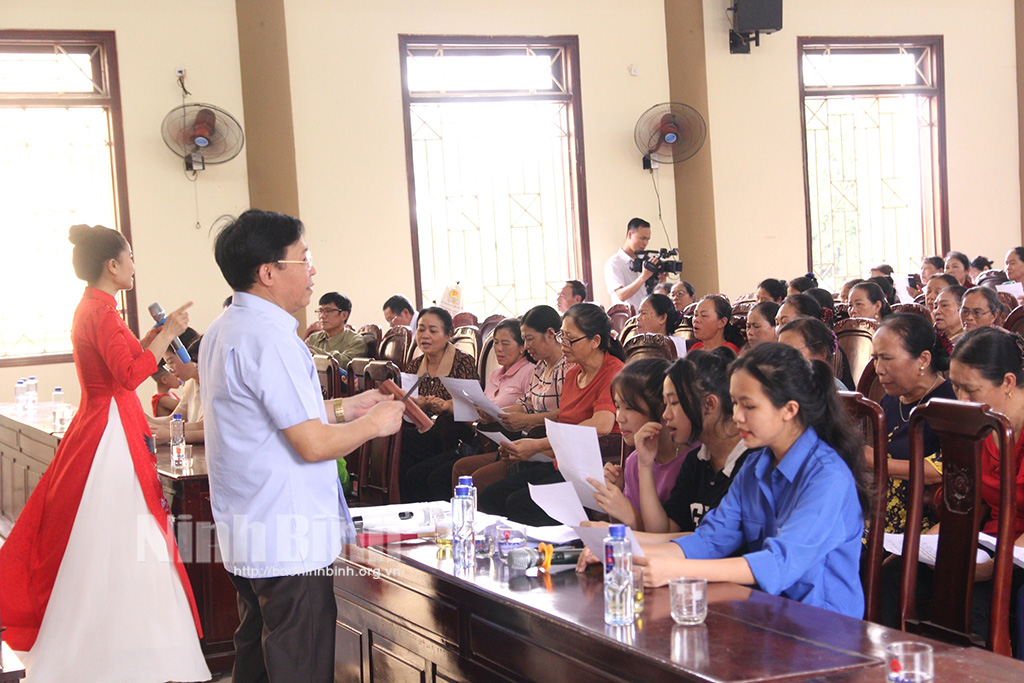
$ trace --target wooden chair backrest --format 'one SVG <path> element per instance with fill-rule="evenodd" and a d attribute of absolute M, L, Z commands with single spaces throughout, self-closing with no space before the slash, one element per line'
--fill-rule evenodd
<path fill-rule="evenodd" d="M 362 336 L 367 345 L 367 352 L 366 357 L 376 359 L 382 336 L 381 328 L 375 324 L 368 324 L 359 328 L 358 333 Z"/>
<path fill-rule="evenodd" d="M 410 329 L 404 326 L 396 326 L 387 330 L 383 336 L 378 351 L 378 359 L 389 361 L 403 369 L 407 363 L 412 343 L 412 333 Z"/>
<path fill-rule="evenodd" d="M 887 466 L 887 433 L 884 414 L 879 404 L 856 392 L 839 392 L 840 399 L 848 413 L 864 432 L 866 444 L 882 457 L 874 457 L 873 480 L 874 495 L 869 515 L 865 522 L 867 530 L 867 555 L 865 572 L 862 578 L 865 598 L 865 620 L 880 623 L 881 613 L 881 570 L 884 553 L 883 545 L 886 517 L 888 479 Z"/>
<path fill-rule="evenodd" d="M 480 325 L 481 340 L 486 340 L 490 334 L 499 323 L 505 320 L 506 316 L 499 314 L 492 314 L 485 319 Z"/>
<path fill-rule="evenodd" d="M 924 428 L 927 424 L 941 441 L 943 498 L 938 507 L 940 527 L 933 582 L 936 589 L 931 605 L 931 618 L 927 621 L 918 619 L 916 599 L 917 562 L 902 562 L 900 607 L 901 621 L 905 630 L 961 645 L 982 645 L 979 638 L 971 632 L 972 604 L 979 530 L 988 512 L 981 495 L 982 442 L 992 433 L 1000 454 L 1000 501 L 998 538 L 992 587 L 991 624 L 988 639 L 983 645 L 996 653 L 1011 656 L 1009 633 L 1009 609 L 1016 509 L 1015 484 L 1017 469 L 1012 429 L 1006 417 L 990 409 L 988 405 L 940 399 L 933 399 L 913 409 L 910 419 L 910 492 L 903 552 L 903 558 L 918 556 L 924 500 Z"/>
<path fill-rule="evenodd" d="M 341 397 L 343 392 L 340 369 L 338 362 L 331 356 L 320 354 L 314 354 L 313 357 L 321 387 L 323 398 L 326 400 Z"/>
<path fill-rule="evenodd" d="M 451 338 L 451 342 L 456 348 L 472 357 L 475 363 L 479 356 L 481 342 L 480 329 L 475 325 L 465 325 L 455 329 L 454 333 Z"/>
<path fill-rule="evenodd" d="M 350 468 L 359 472 L 358 480 L 357 501 L 363 505 L 373 505 L 396 504 L 400 502 L 399 479 L 399 465 L 402 429 L 395 434 L 372 439 L 363 444 L 357 451 L 358 468 Z M 375 388 L 386 379 L 390 379 L 401 386 L 400 368 L 390 360 L 369 361 L 364 370 L 363 383 L 367 389 Z"/>
<path fill-rule="evenodd" d="M 891 309 L 893 313 L 913 313 L 925 318 L 930 322 L 932 322 L 932 317 L 931 313 L 925 305 L 914 303 L 900 303 L 892 306 Z"/>
<path fill-rule="evenodd" d="M 741 315 L 746 316 L 753 307 L 756 306 L 757 302 L 748 300 L 749 301 L 739 301 L 733 304 L 732 311 L 733 316 Z"/>
<path fill-rule="evenodd" d="M 638 334 L 638 318 L 635 316 L 628 319 L 624 324 L 620 330 L 617 330 L 617 339 L 624 346 L 629 340 L 629 339 Z M 616 331 L 613 326 L 613 332 L 616 332 Z"/>
<path fill-rule="evenodd" d="M 639 333 L 631 336 L 623 345 L 627 362 L 639 358 L 663 358 L 670 361 L 677 357 L 676 348 L 672 341 L 666 336 L 648 333 Z"/>
<path fill-rule="evenodd" d="M 860 379 L 866 367 L 870 362 L 870 357 L 873 351 L 872 339 L 880 324 L 877 320 L 866 318 L 850 318 L 837 323 L 834 328 L 839 346 L 845 353 L 853 381 L 857 384 L 858 391 L 860 391 Z M 873 397 L 862 391 L 866 396 Z"/>
<path fill-rule="evenodd" d="M 453 326 L 457 328 L 470 325 L 475 326 L 479 326 L 479 322 L 477 317 L 474 313 L 467 311 L 461 311 L 453 316 Z"/>
<path fill-rule="evenodd" d="M 347 387 L 349 396 L 353 396 L 358 393 L 364 390 L 364 375 L 366 366 L 375 359 L 371 358 L 354 358 L 349 361 L 346 370 L 348 377 Z"/>
<path fill-rule="evenodd" d="M 993 288 L 997 285 L 1002 284 L 1008 280 L 1003 270 L 989 270 L 981 272 L 978 277 L 975 283 L 978 286 L 984 286 Z"/>
<path fill-rule="evenodd" d="M 631 319 L 635 319 L 635 313 L 632 306 L 627 304 L 617 304 L 609 308 L 607 313 L 611 321 L 612 329 L 618 334 L 621 340 L 622 332 L 627 323 Z"/>
<path fill-rule="evenodd" d="M 486 387 L 486 382 L 492 372 L 498 368 L 499 366 L 494 348 L 494 336 L 493 331 L 487 336 L 483 344 L 478 363 L 478 373 L 481 386 Z"/>
<path fill-rule="evenodd" d="M 997 296 L 1006 309 L 1008 313 L 1013 311 L 1020 305 L 1016 297 L 1008 292 L 997 292 Z"/>
<path fill-rule="evenodd" d="M 1008 330 L 1020 334 L 1024 334 L 1024 306 L 1018 306 L 1012 310 L 1003 323 L 1003 327 Z"/>

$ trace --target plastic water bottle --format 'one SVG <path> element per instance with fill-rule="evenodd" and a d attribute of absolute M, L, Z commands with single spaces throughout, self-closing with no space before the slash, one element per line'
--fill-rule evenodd
<path fill-rule="evenodd" d="M 34 410 L 38 403 L 38 383 L 35 376 L 29 376 L 26 382 L 26 402 L 29 410 Z"/>
<path fill-rule="evenodd" d="M 184 432 L 184 422 L 181 414 L 175 413 L 170 423 L 170 440 L 171 462 L 172 468 L 183 468 L 185 459 L 184 454 L 184 447 L 185 443 Z"/>
<path fill-rule="evenodd" d="M 632 565 L 631 546 L 626 536 L 624 524 L 612 524 L 609 529 L 610 535 L 604 539 L 605 557 L 604 593 L 605 601 L 605 623 L 611 625 L 631 625 L 634 620 L 634 602 L 632 584 Z"/>
<path fill-rule="evenodd" d="M 51 397 L 53 425 L 54 431 L 64 431 L 64 427 L 63 423 L 64 415 L 65 398 L 61 387 L 57 386 L 54 390 Z"/>
<path fill-rule="evenodd" d="M 26 403 L 26 398 L 25 379 L 20 379 L 16 382 L 15 389 L 15 396 L 16 412 L 20 413 L 24 411 Z"/>
<path fill-rule="evenodd" d="M 468 486 L 470 491 L 470 496 L 473 502 L 474 515 L 478 509 L 478 502 L 477 489 L 473 483 L 473 476 L 465 475 L 459 477 L 457 486 Z"/>
<path fill-rule="evenodd" d="M 460 485 L 455 488 L 456 495 L 452 500 L 453 547 L 452 552 L 456 567 L 462 567 L 475 566 L 474 503 L 468 486 Z"/>

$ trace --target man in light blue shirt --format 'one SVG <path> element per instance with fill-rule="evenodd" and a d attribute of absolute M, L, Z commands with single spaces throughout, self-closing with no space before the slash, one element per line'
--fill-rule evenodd
<path fill-rule="evenodd" d="M 405 406 L 376 391 L 324 403 L 310 352 L 296 333 L 298 323 L 292 314 L 308 306 L 312 292 L 314 269 L 299 220 L 280 214 L 249 209 L 221 231 L 215 245 L 215 258 L 233 293 L 231 306 L 208 328 L 200 353 L 211 503 L 224 564 L 238 592 L 241 623 L 235 637 L 236 654 L 233 675 L 234 681 L 280 680 L 333 681 L 336 609 L 329 568 L 352 532 L 351 522 L 334 462 L 370 439 L 397 432 Z"/>

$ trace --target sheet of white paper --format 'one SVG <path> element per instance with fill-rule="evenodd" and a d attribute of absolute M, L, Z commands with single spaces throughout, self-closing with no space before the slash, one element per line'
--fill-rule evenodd
<path fill-rule="evenodd" d="M 479 418 L 475 408 L 479 408 L 484 412 L 496 419 L 504 415 L 504 411 L 485 395 L 481 386 L 477 380 L 467 379 L 459 379 L 447 377 L 440 377 L 441 381 L 452 397 L 456 405 L 461 401 L 470 405 L 472 410 L 472 419 L 460 419 L 458 410 L 455 415 L 455 421 L 474 421 Z"/>
<path fill-rule="evenodd" d="M 596 429 L 591 426 L 584 426 L 558 423 L 545 419 L 547 437 L 557 458 L 559 471 L 568 482 L 572 483 L 583 506 L 596 510 L 601 510 L 593 495 L 594 488 L 586 481 L 588 477 L 600 482 L 604 481 L 603 468 Z"/>
<path fill-rule="evenodd" d="M 939 534 L 921 534 L 919 548 L 919 561 L 930 566 L 935 566 Z M 883 539 L 883 546 L 887 551 L 896 555 L 902 555 L 904 536 L 900 534 L 893 534 L 885 533 Z M 987 553 L 979 549 L 976 556 L 976 562 L 981 563 L 988 561 L 989 557 Z"/>
<path fill-rule="evenodd" d="M 501 432 L 493 432 L 481 430 L 477 432 L 500 445 L 513 443 L 510 439 Z"/>
<path fill-rule="evenodd" d="M 502 523 L 510 527 L 522 530 L 530 540 L 541 542 L 549 543 L 553 545 L 563 545 L 578 539 L 576 532 L 572 528 L 562 525 L 555 526 L 535 527 L 517 523 L 510 520 L 502 520 Z"/>
<path fill-rule="evenodd" d="M 907 273 L 893 273 L 892 276 L 893 283 L 898 299 L 900 303 L 914 303 L 914 298 L 909 291 L 909 282 Z"/>
<path fill-rule="evenodd" d="M 575 526 L 588 519 L 572 484 L 568 482 L 561 482 L 547 485 L 540 485 L 528 484 L 531 497 L 536 504 L 548 515 L 564 525 Z"/>
<path fill-rule="evenodd" d="M 990 535 L 985 533 L 979 533 L 979 545 L 986 547 L 994 552 L 996 549 L 997 541 L 996 537 Z M 1015 565 L 1024 568 L 1024 547 L 1018 546 L 1014 546 L 1013 551 L 1013 561 Z"/>
<path fill-rule="evenodd" d="M 573 530 L 596 557 L 603 561 L 604 553 L 604 539 L 609 535 L 609 531 L 607 527 L 593 527 L 573 526 Z M 627 527 L 626 532 L 627 539 L 629 539 L 631 544 L 631 549 L 633 557 L 645 557 L 642 548 L 631 528 Z"/>
<path fill-rule="evenodd" d="M 1022 302 L 1024 299 L 1024 284 L 1015 281 L 1010 283 L 997 285 L 995 289 L 999 292 L 1006 292 L 1012 295 L 1017 299 L 1018 303 Z"/>
<path fill-rule="evenodd" d="M 687 354 L 686 339 L 680 337 L 672 336 L 668 338 L 670 338 L 674 344 L 676 348 L 677 358 L 685 358 Z"/>

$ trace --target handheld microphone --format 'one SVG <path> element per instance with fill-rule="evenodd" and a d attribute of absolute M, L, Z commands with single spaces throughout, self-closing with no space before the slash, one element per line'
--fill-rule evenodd
<path fill-rule="evenodd" d="M 523 570 L 535 567 L 540 567 L 546 570 L 555 564 L 576 564 L 581 553 L 581 549 L 554 550 L 552 546 L 542 543 L 538 549 L 526 548 L 517 548 L 509 551 L 507 560 L 511 569 Z"/>
<path fill-rule="evenodd" d="M 159 303 L 153 303 L 147 308 L 150 314 L 156 322 L 157 327 L 163 325 L 166 320 L 166 314 Z M 184 363 L 192 361 L 187 351 L 178 337 L 174 337 L 171 342 L 171 345 L 178 358 Z"/>

